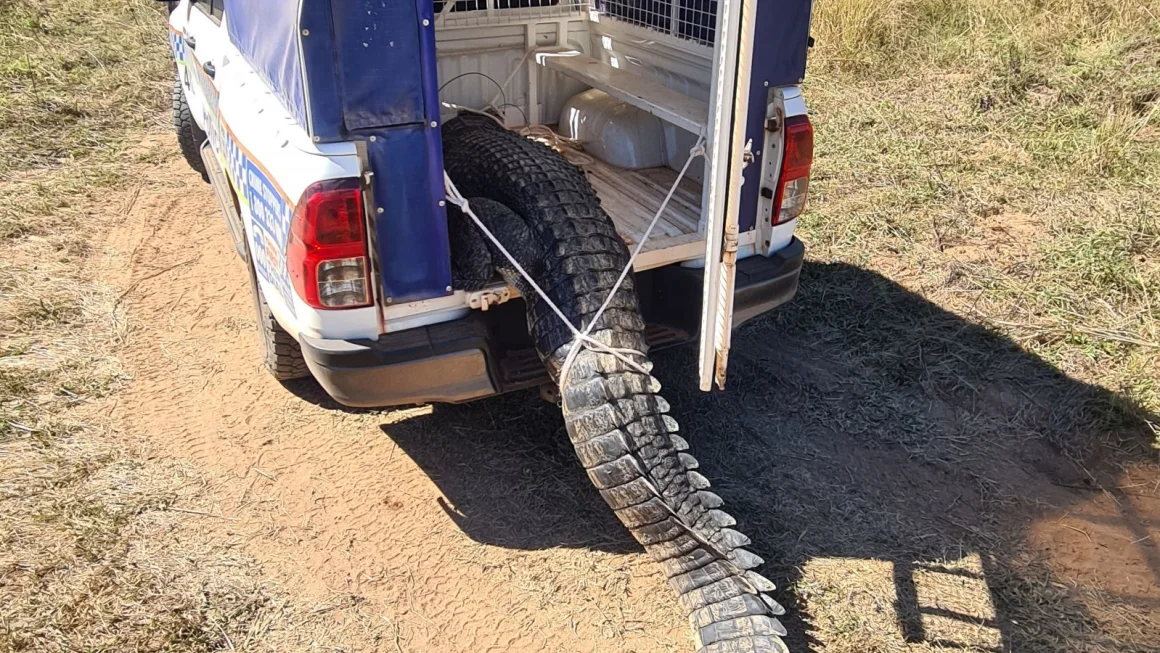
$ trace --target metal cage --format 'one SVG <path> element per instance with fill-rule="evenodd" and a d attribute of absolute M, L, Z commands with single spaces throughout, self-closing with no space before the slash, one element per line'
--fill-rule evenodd
<path fill-rule="evenodd" d="M 674 37 L 710 46 L 715 44 L 718 4 L 716 0 L 595 0 L 594 11 L 604 17 Z"/>
<path fill-rule="evenodd" d="M 711 47 L 715 44 L 718 6 L 717 0 L 455 0 L 434 0 L 434 10 L 438 24 L 450 27 L 480 26 L 533 20 L 556 19 L 587 16 L 595 20 L 610 20 L 634 27 Z"/>
<path fill-rule="evenodd" d="M 589 0 L 458 0 L 451 2 L 444 0 L 434 0 L 434 10 L 437 26 L 456 27 L 466 27 L 516 23 L 531 21 L 553 20 L 582 17 L 588 9 Z"/>

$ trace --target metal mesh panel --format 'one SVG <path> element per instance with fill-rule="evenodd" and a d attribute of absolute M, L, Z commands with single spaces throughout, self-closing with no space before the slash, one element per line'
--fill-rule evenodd
<path fill-rule="evenodd" d="M 525 20 L 552 19 L 580 15 L 587 8 L 588 0 L 456 0 L 452 6 L 448 0 L 434 0 L 434 11 L 437 17 L 437 25 L 458 26 L 469 26 L 510 23 Z"/>
<path fill-rule="evenodd" d="M 718 7 L 717 0 L 595 0 L 595 8 L 601 15 L 629 24 L 705 45 L 713 45 L 715 41 L 716 18 Z"/>
<path fill-rule="evenodd" d="M 454 0 L 432 0 L 438 25 L 455 26 L 468 26 L 511 23 L 526 20 L 551 19 L 582 15 L 590 6 L 603 17 L 711 47 L 715 43 L 718 0 Z"/>

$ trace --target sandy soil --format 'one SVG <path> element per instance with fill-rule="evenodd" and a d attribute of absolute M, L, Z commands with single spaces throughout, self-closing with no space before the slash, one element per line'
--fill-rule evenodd
<path fill-rule="evenodd" d="M 294 597 L 336 604 L 334 641 L 299 644 L 390 651 L 691 651 L 689 635 L 662 576 L 609 513 L 571 455 L 557 410 L 529 392 L 464 406 L 382 411 L 344 411 L 309 381 L 280 385 L 260 367 L 247 276 L 233 250 L 209 189 L 175 157 L 141 172 L 139 188 L 111 208 L 126 218 L 109 236 L 97 272 L 122 291 L 130 326 L 121 356 L 132 381 L 109 413 L 118 430 L 147 437 L 170 456 L 191 461 L 213 480 L 218 505 L 186 507 L 206 513 L 208 527 L 244 534 L 245 550 Z M 811 264 L 803 281 L 804 299 L 773 318 L 745 327 L 736 337 L 729 394 L 703 395 L 695 391 L 693 355 L 681 350 L 659 354 L 657 369 L 695 453 L 763 557 L 786 605 L 793 650 L 1066 650 L 1116 650 L 1128 632 L 1160 625 L 1160 477 L 1147 454 L 1130 454 L 1131 468 L 1101 447 L 1068 454 L 1073 437 L 1097 439 L 1083 423 L 1048 419 L 1058 402 L 1083 401 L 1103 391 L 1063 378 L 995 336 L 970 332 L 1006 362 L 981 369 L 955 367 L 974 398 L 939 387 L 898 361 L 876 360 L 860 322 L 879 310 L 896 310 L 900 320 L 928 311 L 939 333 L 953 335 L 974 327 L 919 300 L 867 303 L 896 296 L 889 280 L 847 266 Z M 352 610 L 390 626 L 386 631 L 345 625 Z M 865 299 L 823 298 L 809 288 L 848 288 Z M 949 354 L 927 348 L 923 365 L 958 365 Z M 1055 586 L 1049 602 L 1030 588 Z"/>

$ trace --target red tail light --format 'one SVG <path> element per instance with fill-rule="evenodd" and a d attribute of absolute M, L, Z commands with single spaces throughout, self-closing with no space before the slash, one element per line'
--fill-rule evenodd
<path fill-rule="evenodd" d="M 785 139 L 784 156 L 773 208 L 773 224 L 780 224 L 797 218 L 805 210 L 813 155 L 813 128 L 807 116 L 793 116 L 786 119 L 784 125 Z"/>
<path fill-rule="evenodd" d="M 367 249 L 361 191 L 358 179 L 338 179 L 315 183 L 306 189 L 296 207 L 291 221 L 287 257 L 288 270 L 297 294 L 311 307 L 319 309 L 335 309 L 361 307 L 371 304 Z"/>

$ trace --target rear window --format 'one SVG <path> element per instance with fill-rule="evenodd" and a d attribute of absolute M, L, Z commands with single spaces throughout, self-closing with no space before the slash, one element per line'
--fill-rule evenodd
<path fill-rule="evenodd" d="M 225 0 L 195 0 L 193 4 L 204 13 L 220 21 L 224 14 L 224 4 Z"/>

